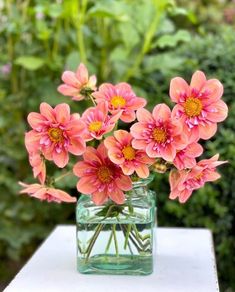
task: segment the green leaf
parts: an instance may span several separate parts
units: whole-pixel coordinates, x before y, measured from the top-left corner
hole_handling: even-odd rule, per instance
[[[67,56],[66,61],[66,68],[70,70],[75,71],[77,69],[78,65],[80,62],[80,55],[78,51],[73,51]]]
[[[172,47],[176,47],[176,45],[180,42],[189,42],[191,39],[190,33],[188,31],[184,30],[179,30],[176,34],[172,35],[170,34],[164,35],[159,38],[155,44],[157,47],[161,48]]]
[[[41,58],[33,56],[20,56],[22,57],[18,57],[15,61],[15,64],[21,66],[26,69],[29,70],[36,70],[42,67],[45,63],[45,61]]]

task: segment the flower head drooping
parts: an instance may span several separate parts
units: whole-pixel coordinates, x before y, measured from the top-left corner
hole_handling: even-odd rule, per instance
[[[217,123],[223,121],[227,116],[228,109],[226,104],[221,99],[223,92],[223,87],[219,80],[215,79],[206,80],[204,73],[200,71],[196,71],[193,75],[191,80],[190,87],[185,80],[179,77],[173,78],[170,85],[170,96],[173,102],[177,103],[173,110],[173,116],[180,120],[184,126],[184,130],[190,138],[190,142],[196,141],[200,138],[205,140],[211,138],[215,133],[217,129]]]
[[[96,90],[96,77],[97,76],[93,75],[89,77],[88,75],[88,71],[84,64],[82,62],[75,73],[71,71],[65,71],[62,76],[62,80],[63,80],[65,84],[63,84],[58,87],[58,91],[62,94],[66,96],[71,96],[73,100],[75,100],[79,101],[85,98],[86,92],[91,92],[95,90]]]
[[[158,157],[162,158],[167,161],[173,161],[176,155],[176,151],[184,149],[188,143],[187,137],[182,131],[182,126],[180,122],[175,120],[171,118],[171,112],[168,106],[164,104],[158,104],[153,110],[152,114],[145,109],[139,109],[137,112],[137,118],[139,122],[135,123],[131,128],[131,133],[134,138],[132,142],[132,146],[137,149],[145,150],[148,156],[153,158]]]
[[[198,143],[194,142],[190,144],[186,146],[187,147],[179,151],[177,151],[176,156],[173,162],[173,163],[178,170],[182,170],[186,168],[191,168],[196,165],[196,161],[195,157],[199,157],[203,152],[203,147]]]
[[[171,190],[170,199],[174,199],[179,198],[180,203],[185,203],[189,198],[194,190],[198,189],[204,186],[206,182],[214,181],[220,178],[220,174],[216,171],[216,167],[227,162],[228,161],[218,161],[219,156],[218,154],[209,159],[202,160],[195,165],[190,171],[184,170],[172,170],[169,178]]]
[[[126,131],[122,130],[114,131],[114,136],[110,136],[105,139],[104,143],[108,151],[108,155],[111,161],[121,167],[124,174],[127,175],[132,175],[136,170],[137,175],[142,178],[147,178],[149,175],[149,170],[148,166],[152,164],[155,160],[148,157],[145,151],[141,150],[137,150],[133,148],[131,144],[133,139],[132,135]]]
[[[62,168],[67,164],[69,159],[68,152],[69,152],[75,155],[81,155],[85,150],[85,143],[81,136],[85,127],[78,114],[70,115],[70,107],[66,104],[59,104],[54,109],[46,103],[41,103],[40,108],[40,113],[33,112],[28,115],[28,122],[33,129],[25,134],[25,141],[26,147],[29,153],[33,153],[40,151],[46,159],[53,160],[58,167]]]
[[[108,106],[107,102],[100,102],[96,107],[88,108],[83,114],[81,118],[81,122],[82,120],[86,126],[83,135],[85,141],[89,141],[94,139],[94,138],[99,140],[102,139],[103,135],[112,131],[115,126],[116,123],[120,117],[122,113],[122,111],[112,116],[108,115]]]
[[[50,187],[44,186],[46,185],[35,184],[31,184],[31,185],[20,182],[19,184],[23,187],[25,188],[20,191],[21,195],[22,193],[26,193],[30,195],[32,197],[34,197],[40,200],[45,200],[49,202],[57,202],[55,203],[67,202],[69,203],[76,202],[76,198],[71,196],[65,192],[61,190]]]
[[[43,184],[45,183],[46,175],[46,171],[45,160],[43,156],[40,152],[37,152],[33,153],[29,153],[29,160],[31,167],[32,165],[34,177],[39,179],[40,183]]]
[[[100,205],[107,201],[109,198],[118,204],[123,204],[125,197],[123,191],[129,191],[132,187],[132,183],[130,177],[123,174],[121,168],[115,164],[108,158],[107,151],[103,143],[96,149],[92,147],[87,147],[86,151],[83,155],[84,160],[77,163],[74,167],[74,174],[80,178],[77,184],[77,188],[79,192],[93,196],[92,199],[96,205]]]
[[[136,117],[135,115],[135,111],[140,108],[144,107],[146,104],[146,100],[143,98],[137,97],[129,84],[123,82],[116,85],[113,85],[109,83],[105,83],[100,86],[98,91],[93,93],[93,95],[98,103],[102,101],[108,101],[109,110],[113,115],[117,114],[122,109],[122,114],[120,118],[123,122],[127,122],[128,123],[134,121]]]

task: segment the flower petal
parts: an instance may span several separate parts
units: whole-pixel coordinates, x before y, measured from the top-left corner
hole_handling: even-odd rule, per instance
[[[160,120],[164,122],[165,121],[169,120],[171,116],[171,111],[170,109],[166,104],[162,103],[163,104],[159,104],[154,107],[153,112],[153,117],[156,121]]]
[[[52,154],[52,156],[53,160],[58,167],[61,168],[65,167],[68,163],[69,159],[69,156],[67,151],[63,150],[59,153],[58,153],[54,150]]]
[[[190,82],[190,87],[199,90],[197,91],[201,91],[202,88],[205,84],[207,80],[206,81],[206,77],[205,74],[201,71],[197,71],[192,75],[191,84]]]
[[[70,108],[68,104],[64,103],[60,104],[58,104],[54,109],[56,116],[57,123],[58,122],[62,124],[67,123],[70,119]]]
[[[87,177],[81,177],[78,182],[77,185],[77,189],[80,193],[85,194],[91,194],[97,191],[97,186],[95,186],[95,185],[91,183],[91,177],[89,176],[85,176]]]
[[[170,90],[169,94],[172,101],[175,102],[179,102],[181,97],[185,95],[188,96],[189,92],[190,94],[190,89],[188,84],[187,83],[183,78],[179,77],[176,77],[172,79],[170,83]]]

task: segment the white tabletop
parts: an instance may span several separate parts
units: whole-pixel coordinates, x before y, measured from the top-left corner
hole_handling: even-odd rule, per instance
[[[157,228],[157,254],[154,273],[148,276],[131,276],[97,275],[82,275],[76,271],[76,238],[74,226],[66,226],[60,225],[55,229],[4,291],[7,292],[71,292],[100,292],[164,292],[210,292],[219,291],[216,270],[212,238],[210,230],[205,229],[165,228]]]

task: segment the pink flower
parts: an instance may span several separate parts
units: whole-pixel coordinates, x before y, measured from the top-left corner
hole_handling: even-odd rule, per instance
[[[93,196],[92,199],[96,205],[100,205],[107,201],[109,197],[118,204],[123,204],[125,197],[123,191],[127,191],[132,188],[132,184],[131,179],[123,174],[121,168],[110,161],[107,155],[107,151],[103,143],[96,149],[92,147],[87,147],[86,151],[83,155],[84,160],[79,162],[75,165],[73,170],[75,175],[80,178],[77,184],[77,188],[79,192]]]
[[[85,150],[85,143],[81,136],[84,130],[85,125],[83,123],[79,118],[79,114],[70,115],[70,107],[66,104],[59,104],[54,109],[46,103],[41,103],[40,108],[40,113],[33,112],[28,115],[28,122],[33,129],[25,134],[25,141],[26,147],[29,153],[33,153],[39,151],[43,154],[46,159],[54,161],[57,166],[62,168],[68,163],[69,157],[68,152],[69,152],[75,155],[81,155]]]
[[[84,64],[80,63],[80,64],[75,74],[73,71],[65,71],[62,76],[62,80],[63,80],[65,84],[63,84],[58,87],[58,91],[62,94],[66,96],[72,96],[72,99],[75,100],[79,101],[83,99],[84,99],[84,93],[81,91],[86,90],[91,91],[96,90],[96,77],[97,76],[93,75],[89,77],[88,75],[88,71]]]
[[[109,116],[108,113],[108,106],[107,102],[101,102],[95,107],[90,108],[85,111],[82,116],[81,121],[83,121],[86,126],[83,136],[86,142],[95,139],[93,138],[98,139],[100,140],[103,136],[105,134],[112,131],[115,126],[115,124],[118,120],[120,117],[122,113],[121,111],[113,116]]]
[[[45,186],[46,185],[35,184],[31,184],[31,185],[20,182],[18,183],[25,188],[19,192],[22,193],[26,193],[30,195],[32,197],[34,197],[41,200],[45,200],[49,202],[55,202],[59,203],[64,202],[76,202],[76,198],[71,196],[65,192],[61,190]]]
[[[40,152],[36,152],[34,153],[30,153],[29,155],[29,159],[30,165],[31,165],[33,169],[33,172],[35,179],[37,176],[41,184],[43,184],[45,183],[46,175],[46,171],[45,160],[43,156]]]
[[[223,87],[219,80],[215,79],[206,80],[204,73],[200,71],[196,71],[192,77],[190,85],[187,84],[185,80],[179,77],[173,78],[170,85],[170,96],[172,100],[177,103],[173,110],[173,116],[179,119],[184,126],[184,130],[190,137],[190,142],[196,141],[200,138],[205,140],[210,138],[217,132],[217,123],[223,121],[227,116],[228,109],[226,104],[221,99],[223,92]]]
[[[169,178],[171,190],[170,199],[176,199],[178,196],[180,203],[185,203],[189,198],[194,190],[198,189],[204,186],[206,182],[214,181],[220,178],[220,174],[216,172],[216,167],[227,162],[228,161],[218,161],[219,156],[218,154],[209,159],[202,160],[195,165],[190,171],[184,170],[172,170]]]
[[[191,168],[196,165],[196,161],[195,157],[199,157],[203,152],[203,147],[198,143],[194,142],[190,144],[186,146],[187,147],[177,152],[174,160],[173,163],[178,170],[182,170],[185,168]]]
[[[135,120],[135,111],[140,108],[144,107],[146,104],[146,99],[138,97],[137,98],[130,85],[126,83],[120,83],[116,85],[113,85],[109,83],[105,83],[100,86],[98,91],[93,93],[93,95],[96,99],[97,103],[104,101],[108,101],[109,106],[109,110],[113,115],[117,114],[122,109],[122,114],[120,118],[123,121],[128,123]]]
[[[137,149],[145,150],[147,154],[151,158],[160,157],[168,161],[173,161],[176,155],[176,152],[185,148],[188,143],[187,137],[182,131],[182,126],[179,121],[175,120],[171,117],[171,112],[168,106],[164,104],[158,104],[153,110],[152,114],[145,109],[139,109],[137,112],[137,118],[139,122],[135,123],[131,128],[131,133],[134,138],[132,142],[132,146]]]
[[[105,139],[104,143],[108,151],[108,155],[111,161],[121,167],[124,174],[127,175],[132,175],[136,170],[137,175],[142,178],[145,178],[149,176],[149,170],[148,166],[154,162],[154,159],[149,158],[146,153],[142,150],[138,150],[134,149],[131,145],[133,138],[131,134],[126,131],[122,130],[114,131],[114,137],[110,136]]]

